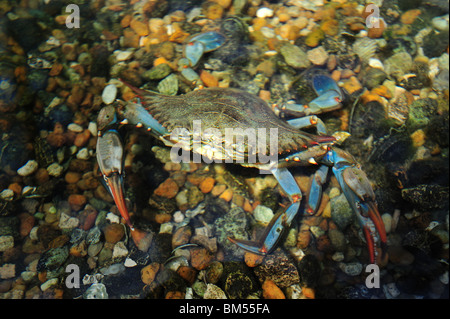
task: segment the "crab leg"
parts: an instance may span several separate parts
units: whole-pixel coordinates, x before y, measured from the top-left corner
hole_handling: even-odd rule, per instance
[[[322,195],[322,189],[328,175],[329,167],[325,165],[321,165],[315,173],[312,178],[311,184],[309,188],[308,200],[306,204],[305,211],[308,215],[313,215],[318,209],[321,201]]]
[[[278,168],[274,167],[271,171],[274,176],[277,180],[290,199],[291,203],[286,210],[277,214],[273,217],[261,239],[257,241],[252,241],[229,238],[229,240],[245,250],[258,254],[266,255],[271,252],[276,245],[284,231],[289,228],[294,218],[297,214],[302,196],[299,188],[295,180],[289,171],[285,168]]]
[[[381,244],[382,254],[385,254],[387,246],[387,240],[385,228],[377,207],[373,190],[369,181],[365,173],[359,168],[351,155],[344,151],[337,148],[333,148],[324,160],[333,163],[333,172],[337,179],[352,209],[356,214],[358,221],[364,232],[370,255],[370,262],[374,264],[376,256],[376,248],[377,236]]]
[[[121,140],[116,130],[110,129],[103,134],[99,135],[97,141],[97,160],[99,164],[99,167],[107,187],[113,198],[118,208],[120,213],[125,220],[128,226],[134,231],[126,205],[123,192],[123,149]]]
[[[308,116],[292,119],[287,121],[289,125],[299,129],[312,127],[313,126],[315,127],[319,135],[326,135],[326,127],[322,120],[315,115],[310,115],[312,116]]]

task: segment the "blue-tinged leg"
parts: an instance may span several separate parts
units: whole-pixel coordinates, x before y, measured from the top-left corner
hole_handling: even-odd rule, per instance
[[[205,47],[203,43],[199,42],[190,42],[185,45],[184,53],[185,57],[189,60],[190,64],[192,67],[196,66],[199,61],[203,55],[205,51]]]
[[[298,129],[308,128],[311,127],[315,127],[316,129],[318,134],[322,135],[326,135],[327,134],[326,129],[326,127],[322,120],[315,115],[310,115],[312,116],[307,116],[289,120],[287,120],[288,124]]]
[[[315,114],[319,114],[323,112],[327,112],[335,110],[341,107],[341,104],[342,100],[339,93],[338,92],[334,90],[330,90],[330,91],[325,92],[313,100],[308,104],[311,110],[314,110]]]
[[[312,82],[312,86],[318,96],[320,96],[329,91],[334,91],[338,93],[341,101],[343,99],[343,95],[341,90],[335,81],[330,77],[326,75],[318,74],[313,77]]]
[[[329,171],[329,167],[325,165],[321,165],[314,175],[313,175],[309,191],[308,200],[306,204],[305,211],[306,214],[311,215],[315,214],[317,211],[321,202],[323,185],[325,182]]]
[[[219,33],[214,31],[209,31],[211,32],[207,32],[196,35],[189,39],[188,43],[195,42],[199,42],[203,44],[204,46],[204,52],[210,52],[217,49],[224,44],[226,40],[225,36]]]
[[[122,110],[120,110],[120,115],[125,119],[120,123],[126,124],[130,124],[135,125],[139,127],[145,127],[149,131],[161,136],[165,135],[169,133],[166,128],[163,127],[158,121],[154,119],[142,105],[135,103],[128,102]]]
[[[359,167],[351,155],[341,149],[333,148],[328,154],[325,160],[334,164],[333,171],[352,209],[355,213],[360,224],[364,232],[369,251],[371,264],[375,262],[376,252],[377,232],[381,243],[382,254],[386,253],[387,240],[384,223],[379,213],[375,199],[375,196],[370,183],[365,173]]]
[[[301,192],[295,180],[290,172],[285,168],[273,168],[271,171],[274,176],[277,180],[284,191],[288,196],[291,202],[291,204],[282,212],[275,215],[271,221],[262,237],[259,241],[254,241],[240,240],[232,238],[228,239],[245,250],[258,254],[264,255],[270,253],[276,245],[284,231],[289,228],[294,218],[297,214],[300,206],[300,202],[302,197]]]

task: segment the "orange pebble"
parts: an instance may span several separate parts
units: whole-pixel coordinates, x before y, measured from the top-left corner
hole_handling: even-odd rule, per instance
[[[213,188],[215,183],[215,179],[211,177],[207,177],[200,183],[199,187],[203,194],[204,193],[210,193]]]
[[[163,57],[159,57],[157,58],[153,61],[153,65],[155,66],[159,66],[157,65],[168,63],[168,61]]]
[[[206,87],[218,87],[218,81],[216,77],[207,71],[203,70],[200,73],[200,78]]]
[[[230,188],[227,189],[221,194],[219,198],[221,198],[228,202],[232,199],[233,195],[233,190]]]
[[[257,266],[261,264],[264,258],[264,256],[256,254],[249,252],[245,252],[244,259],[247,266],[252,268]]]
[[[260,90],[259,95],[260,98],[266,101],[269,101],[271,96],[270,91],[266,90]]]
[[[22,188],[20,184],[18,183],[13,183],[9,185],[8,188],[9,189],[13,191],[15,195],[19,196],[21,194],[22,190]]]
[[[262,285],[263,293],[263,298],[266,299],[287,299],[282,291],[272,280],[266,279]]]

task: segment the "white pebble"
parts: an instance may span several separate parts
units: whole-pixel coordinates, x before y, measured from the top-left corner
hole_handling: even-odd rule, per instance
[[[38,163],[34,160],[29,160],[26,164],[17,170],[17,173],[21,176],[28,176],[34,173],[38,168]]]
[[[75,123],[70,123],[67,127],[67,129],[73,132],[79,133],[84,131],[83,127]]]
[[[47,167],[48,174],[51,176],[58,177],[62,174],[63,170],[63,166],[62,166],[57,163],[53,163]]]
[[[106,217],[106,219],[112,223],[120,223],[120,217],[111,212],[109,212]]]
[[[103,89],[102,96],[102,101],[107,105],[112,103],[115,101],[117,94],[117,87],[113,84],[109,84]]]
[[[30,239],[35,241],[39,240],[38,233],[37,235],[39,227],[40,226],[36,226],[32,228],[29,235]]]
[[[172,234],[173,227],[172,223],[168,222],[169,223],[165,223],[161,224],[160,229],[160,233]]]
[[[207,284],[207,288],[203,297],[205,299],[227,299],[227,297],[225,293],[222,289],[217,286],[213,284]]]
[[[384,66],[382,62],[378,59],[374,58],[370,58],[368,62],[369,66],[371,66],[373,68],[377,68],[383,70],[384,70]]]
[[[261,205],[258,205],[255,209],[253,213],[253,215],[256,220],[257,221],[265,225],[269,223],[273,217],[274,216],[273,211],[269,208],[265,206]]]
[[[440,31],[448,31],[449,29],[449,14],[442,16],[433,18],[431,22],[432,22],[433,27]]]
[[[343,253],[341,252],[335,252],[332,256],[332,260],[337,262],[341,262],[343,261],[345,257]]]
[[[114,258],[118,258],[127,256],[129,252],[124,243],[120,241],[115,244],[113,249],[113,253],[112,257]]]
[[[272,9],[265,7],[261,7],[263,8],[258,9],[256,13],[256,16],[259,18],[263,18],[272,17],[274,12]]]
[[[95,122],[89,122],[88,127],[88,129],[92,136],[97,136],[97,123]]]
[[[12,201],[14,197],[14,193],[13,190],[9,189],[5,189],[1,192],[0,193],[0,199],[7,201]]]
[[[125,267],[129,268],[137,266],[137,263],[133,260],[131,258],[127,257],[125,260],[124,265]]]
[[[52,278],[43,283],[40,287],[41,290],[44,291],[45,291],[49,288],[53,286],[58,284],[59,280],[59,278]]]
[[[131,51],[116,51],[114,52],[116,55],[116,60],[119,61],[125,61],[129,59],[132,56],[133,52]]]
[[[72,217],[64,213],[61,213],[59,224],[58,223],[59,228],[64,229],[72,229],[78,227],[79,223],[79,222],[78,218]]]
[[[79,159],[86,160],[90,158],[89,152],[87,148],[83,148],[79,150],[76,156],[78,160]]]
[[[181,223],[184,219],[185,218],[184,215],[181,211],[176,211],[173,215],[173,219],[176,224]]]

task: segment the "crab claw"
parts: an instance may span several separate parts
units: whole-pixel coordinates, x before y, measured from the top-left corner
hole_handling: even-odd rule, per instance
[[[369,181],[365,173],[355,165],[354,161],[349,161],[349,155],[343,151],[335,148],[332,152],[335,158],[335,164],[333,167],[333,171],[352,209],[355,213],[360,224],[364,232],[370,255],[370,262],[375,264],[376,256],[376,248],[377,238],[379,239],[383,257],[385,255],[387,247],[387,238],[384,224],[378,210],[373,190]]]
[[[128,226],[133,230],[135,230],[131,222],[128,210],[126,206],[123,190],[123,146],[117,131],[112,129],[105,132],[105,133],[98,137],[97,142],[97,160],[106,185],[112,196],[116,205],[118,208],[121,215],[125,220]]]

